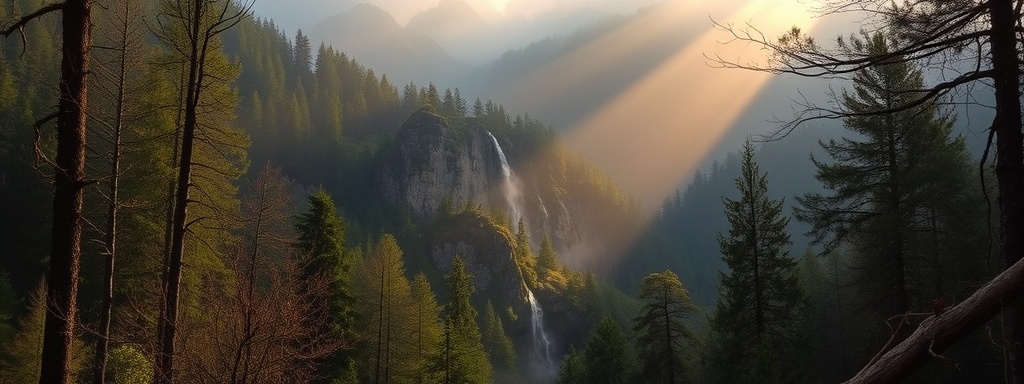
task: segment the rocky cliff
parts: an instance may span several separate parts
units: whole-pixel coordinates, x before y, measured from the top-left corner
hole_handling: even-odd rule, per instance
[[[455,257],[461,257],[473,279],[477,291],[476,298],[488,298],[499,309],[510,308],[521,316],[528,316],[527,287],[513,251],[511,234],[503,227],[495,223],[481,212],[476,210],[469,210],[453,216],[442,218],[434,227],[430,237],[430,255],[433,262],[443,274],[449,273]],[[477,308],[482,308],[484,303],[480,302]]]
[[[499,160],[485,129],[478,125],[470,123],[462,127],[452,127],[445,119],[428,108],[424,108],[412,115],[404,124],[394,142],[386,152],[378,177],[383,199],[390,204],[408,206],[414,218],[423,220],[435,218],[443,203],[459,208],[469,205],[491,206],[501,200],[493,186],[500,182],[501,176]]]

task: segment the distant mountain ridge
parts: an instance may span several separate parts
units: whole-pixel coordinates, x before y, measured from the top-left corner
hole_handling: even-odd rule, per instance
[[[382,9],[366,3],[357,5],[348,11],[326,18],[310,31],[309,35],[314,42],[321,41],[337,50],[345,53],[379,73],[385,73],[398,83],[406,83],[413,80],[423,82],[420,76],[425,73],[435,74],[438,78],[446,78],[458,72],[459,65],[439,44],[429,37],[402,27],[391,15]]]

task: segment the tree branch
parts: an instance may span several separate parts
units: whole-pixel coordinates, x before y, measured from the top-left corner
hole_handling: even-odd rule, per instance
[[[16,30],[20,30],[22,28],[29,22],[48,13],[63,9],[65,3],[61,2],[62,3],[56,3],[45,6],[28,15],[22,17],[18,21],[2,30],[0,33],[6,37],[8,36]]]
[[[854,377],[846,382],[851,384],[868,383],[888,383],[899,382],[917,368],[968,333],[992,318],[1004,307],[1019,299],[1021,290],[1024,289],[1024,259],[1015,263],[998,275],[961,303],[950,308],[939,315],[933,315],[923,320],[917,330],[901,343],[890,350],[872,364],[867,365]]]

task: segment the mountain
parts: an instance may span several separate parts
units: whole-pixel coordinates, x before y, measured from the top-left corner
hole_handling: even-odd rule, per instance
[[[379,73],[386,73],[394,83],[400,84],[415,80],[419,82],[434,81],[447,78],[458,72],[460,67],[456,62],[444,49],[428,36],[403,28],[390,14],[378,7],[368,4],[358,4],[348,11],[326,18],[315,26],[309,34],[312,42],[320,41],[353,58]],[[432,74],[438,79],[423,79],[422,74]]]
[[[410,116],[392,143],[382,149],[374,179],[378,193],[384,205],[403,209],[413,222],[428,223],[465,207],[480,207],[500,214],[502,223],[513,229],[521,218],[535,249],[545,237],[550,240],[563,261],[571,266],[598,271],[602,270],[601,262],[609,259],[624,246],[626,229],[630,226],[628,202],[620,190],[583,160],[568,153],[554,142],[529,143],[522,130],[511,129],[474,118],[463,119],[442,117],[428,106]],[[509,176],[504,175],[503,167],[509,167]]]
[[[434,7],[415,15],[406,25],[406,31],[430,37],[446,50],[449,54],[463,62],[473,62],[478,60],[487,48],[493,46],[494,42],[489,33],[481,33],[491,28],[480,15],[468,4],[462,0],[442,0]]]
[[[438,40],[443,37],[457,37],[462,33],[482,27],[487,24],[480,15],[467,3],[461,0],[442,0],[434,7],[415,15],[406,25],[406,29],[429,36]]]

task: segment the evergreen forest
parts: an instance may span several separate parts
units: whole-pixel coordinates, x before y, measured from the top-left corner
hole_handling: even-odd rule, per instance
[[[759,68],[707,56],[724,71],[752,70],[827,79],[834,88],[826,101],[795,101],[796,118],[764,128],[776,133],[748,139],[695,173],[661,202],[643,202],[568,143],[565,128],[448,84],[398,82],[329,44],[278,27],[272,18],[254,14],[251,2],[230,0],[22,0],[0,4],[0,270],[0,383],[642,383],[1024,382],[1024,263],[1024,164],[1021,116],[1021,1],[922,2],[865,6],[875,26],[823,45],[796,28],[777,38],[718,24],[718,33],[765,48],[771,59]],[[952,90],[974,84],[995,96],[986,149],[972,152],[959,125]],[[949,63],[963,74],[935,83],[936,62],[948,55],[978,64]],[[835,138],[804,136],[819,120],[836,122]],[[833,14],[859,2],[839,1]],[[551,39],[531,48],[556,49]],[[529,50],[504,55],[522,59]]]

